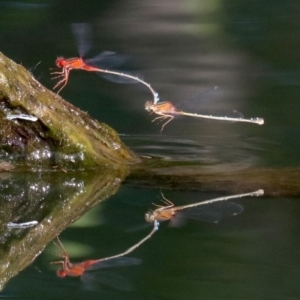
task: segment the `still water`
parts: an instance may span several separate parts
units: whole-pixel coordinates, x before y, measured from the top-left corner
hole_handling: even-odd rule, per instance
[[[215,102],[205,103],[210,109],[239,110],[246,117],[264,117],[265,126],[207,121],[184,117],[176,118],[160,133],[161,124],[151,123],[152,117],[144,109],[145,102],[152,99],[149,91],[143,86],[112,83],[92,73],[72,70],[68,86],[60,93],[63,97],[95,118],[110,125],[118,131],[123,141],[136,152],[143,155],[161,157],[166,160],[194,163],[217,169],[226,167],[240,169],[263,167],[281,168],[299,166],[300,135],[299,102],[299,4],[294,1],[229,1],[211,0],[197,1],[133,0],[100,2],[96,1],[0,1],[1,52],[30,69],[36,78],[50,89],[55,85],[49,74],[57,56],[73,57],[78,55],[76,43],[70,28],[71,23],[88,22],[93,27],[92,56],[104,50],[128,54],[132,59],[123,69],[140,73],[160,94],[162,99],[171,100],[174,104],[217,86],[222,90],[222,97]],[[190,220],[182,227],[172,227],[164,221],[155,235],[130,255],[141,260],[141,264],[110,269],[118,279],[120,275],[132,285],[132,291],[122,291],[103,285],[93,278],[82,283],[78,278],[56,278],[55,273],[56,248],[51,243],[33,263],[10,281],[1,293],[1,298],[38,299],[282,299],[300,299],[299,277],[299,197],[273,198],[243,198],[233,202],[243,206],[243,212],[235,216],[226,216],[218,223]],[[114,255],[127,249],[149,233],[152,227],[145,227],[144,215],[154,203],[160,204],[161,188],[151,189],[124,183],[116,194],[94,208],[61,234],[61,239],[74,262]],[[178,186],[176,190],[163,190],[164,195],[178,206],[226,195],[214,191],[202,193]]]

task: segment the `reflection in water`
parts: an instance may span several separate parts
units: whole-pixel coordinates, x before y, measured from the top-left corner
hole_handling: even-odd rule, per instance
[[[147,222],[153,222],[170,220],[174,217],[177,212],[182,210],[189,209],[202,206],[206,207],[209,206],[207,211],[209,214],[207,215],[216,215],[211,211],[214,210],[214,204],[232,199],[240,198],[244,197],[261,196],[265,193],[262,189],[249,193],[240,194],[217,198],[205,201],[203,201],[187,205],[181,206],[175,206],[172,202],[165,198],[162,193],[163,201],[166,205],[165,206],[155,205],[159,207],[154,210],[149,211],[145,214],[145,218]],[[230,202],[230,210],[233,215],[237,215],[243,211],[243,207]],[[198,214],[198,218],[203,218],[202,213]],[[219,221],[219,215],[218,218],[211,221],[215,222]],[[227,207],[223,207],[223,209],[228,210],[228,205]]]
[[[18,223],[10,222],[7,224],[7,227],[11,229],[14,228],[14,229],[19,228],[28,228],[36,226],[38,223],[38,221],[29,221],[27,222]]]
[[[58,243],[54,244],[59,248],[61,252],[57,254],[64,260],[60,261],[52,262],[52,264],[61,264],[62,268],[56,271],[57,277],[64,277],[69,276],[76,277],[80,276],[86,282],[88,278],[93,279],[88,275],[86,275],[86,271],[95,270],[115,265],[116,266],[122,266],[138,264],[140,263],[140,260],[131,258],[123,257],[132,252],[145,242],[147,240],[152,237],[154,233],[158,230],[159,224],[155,219],[153,222],[153,228],[148,235],[125,251],[119,254],[108,257],[93,260],[89,260],[79,263],[71,263],[68,254],[66,250],[58,238],[57,237]],[[105,284],[109,285],[117,289],[124,290],[131,290],[131,286],[123,280],[115,281],[106,274],[101,279],[97,274],[97,280]]]
[[[98,272],[94,275],[88,272],[112,266],[120,266],[135,265],[140,263],[140,260],[126,257],[123,257],[132,252],[146,241],[151,238],[158,229],[160,221],[171,220],[175,215],[179,211],[190,209],[196,209],[200,207],[208,207],[208,216],[205,220],[209,220],[209,216],[214,216],[213,222],[219,221],[218,215],[216,219],[216,214],[212,211],[214,205],[224,202],[229,205],[223,207],[222,213],[229,213],[232,215],[237,215],[243,211],[243,206],[233,203],[227,201],[227,200],[240,198],[244,197],[259,196],[263,195],[264,191],[263,190],[259,190],[249,193],[239,194],[223,197],[213,199],[182,206],[176,206],[162,195],[166,206],[158,206],[158,208],[152,211],[147,212],[145,216],[147,222],[153,223],[153,227],[150,233],[138,242],[123,252],[116,255],[111,256],[98,259],[88,260],[78,263],[71,263],[68,253],[58,238],[55,244],[59,250],[58,256],[63,260],[52,262],[52,264],[60,264],[62,268],[56,271],[57,277],[65,277],[69,276],[74,277],[80,277],[91,290],[94,282],[100,282],[119,290],[127,291],[132,290],[131,284],[121,277],[108,273],[102,274]]]
[[[192,167],[200,164],[202,168],[206,168],[220,170],[224,169],[225,171],[232,170],[240,170],[255,166],[259,162],[261,154],[267,146],[266,142],[258,138],[251,136],[246,137],[241,135],[213,136],[203,135],[195,136],[187,134],[183,136],[147,135],[126,135],[121,137],[124,142],[138,154],[154,157],[160,157],[164,160],[177,162],[190,162]]]
[[[0,208],[0,225],[1,230],[0,239],[0,252],[1,256],[0,263],[0,290],[2,290],[7,282],[22,270],[32,263],[50,241],[64,229],[82,216],[89,209],[108,197],[115,192],[118,188],[123,176],[119,171],[106,170],[102,170],[101,174],[86,173],[82,172],[77,174],[60,172],[38,173],[20,173],[0,174],[0,190],[2,197]],[[35,225],[34,227],[28,228],[29,225]]]

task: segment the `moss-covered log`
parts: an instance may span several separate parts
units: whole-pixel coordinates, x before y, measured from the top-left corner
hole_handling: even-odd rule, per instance
[[[32,168],[45,169],[58,166],[65,169],[83,169],[102,166],[117,168],[130,164],[136,163],[141,160],[123,144],[115,131],[105,124],[92,119],[87,113],[83,112],[44,87],[22,66],[15,63],[0,52],[0,159],[10,160],[12,164],[19,167],[23,166]],[[18,119],[10,120],[6,117],[13,114],[24,114],[37,117],[37,121]]]

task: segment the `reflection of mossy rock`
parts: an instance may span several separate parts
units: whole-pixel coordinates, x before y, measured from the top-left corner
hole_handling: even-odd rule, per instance
[[[120,140],[116,132],[108,126],[93,119],[88,115],[45,88],[37,81],[31,75],[25,68],[15,63],[0,53],[0,160],[7,160],[8,156],[15,165],[36,168],[49,168],[57,166],[72,169],[88,168],[101,166],[118,167],[139,162],[139,157],[130,151]],[[25,120],[9,120],[5,117],[10,114],[19,114],[22,113],[36,116],[39,120],[35,122]]]
[[[90,209],[116,192],[126,173],[119,170],[103,169],[99,172],[77,172],[75,177],[73,172],[44,172],[43,174],[36,172],[20,172],[0,173],[0,191],[1,195],[0,212],[0,233],[2,240],[0,247],[0,291],[4,288],[5,284],[13,277],[30,264],[41,252],[47,244],[53,240],[63,230],[68,226],[77,220]],[[36,221],[39,223],[35,227],[26,229],[10,229],[6,227],[9,222],[20,223],[30,221]],[[55,261],[55,252],[53,258]]]

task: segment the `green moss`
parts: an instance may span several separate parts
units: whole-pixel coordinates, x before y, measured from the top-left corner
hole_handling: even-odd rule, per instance
[[[87,113],[83,112],[57,95],[48,90],[35,80],[25,68],[15,63],[0,53],[0,138],[1,144],[5,149],[5,153],[9,153],[17,165],[35,168],[50,168],[58,165],[64,168],[77,169],[96,168],[102,166],[117,168],[123,168],[130,164],[140,163],[140,158],[129,150],[121,141],[117,133],[110,127],[91,118]],[[11,121],[6,119],[6,115],[21,113],[36,116],[39,120],[35,122],[20,119]],[[6,158],[0,156],[0,160]]]

